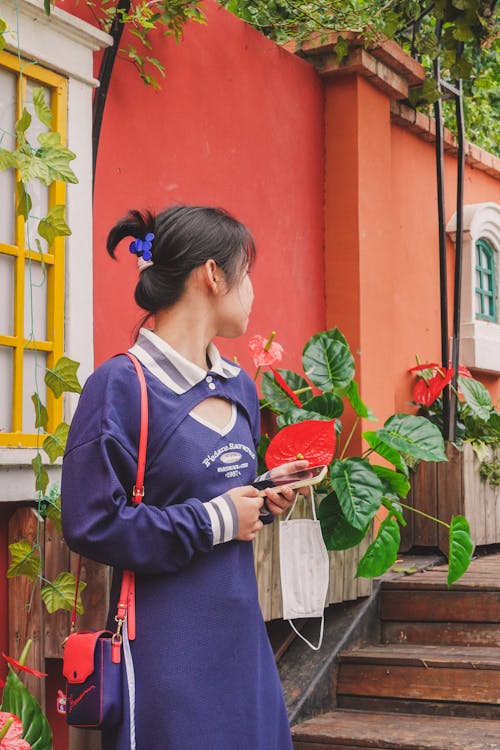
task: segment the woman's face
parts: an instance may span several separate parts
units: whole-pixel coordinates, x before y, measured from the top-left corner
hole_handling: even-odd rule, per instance
[[[217,318],[218,326],[217,335],[229,338],[235,338],[245,333],[248,323],[254,297],[253,286],[249,275],[246,271],[243,276],[234,283],[232,287],[218,298],[217,303]]]

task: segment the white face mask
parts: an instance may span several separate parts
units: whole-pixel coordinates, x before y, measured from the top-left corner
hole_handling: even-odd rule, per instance
[[[279,535],[280,569],[283,607],[283,619],[288,619],[292,628],[312,649],[317,650],[321,647],[324,627],[324,611],[329,583],[329,558],[323,539],[319,521],[317,521],[313,493],[310,493],[313,519],[288,520],[295,507],[296,500],[285,520],[279,522]],[[292,621],[295,618],[310,618],[321,617],[320,639],[316,646],[309,642],[295,627]]]

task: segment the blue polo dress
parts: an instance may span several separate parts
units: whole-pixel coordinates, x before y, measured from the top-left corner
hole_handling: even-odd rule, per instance
[[[103,733],[103,750],[292,750],[289,725],[279,678],[258,601],[252,543],[237,541],[237,516],[231,501],[223,495],[231,488],[251,483],[256,477],[256,448],[259,437],[259,405],[254,383],[244,371],[222,358],[212,344],[207,353],[211,366],[208,373],[185,359],[151,331],[143,328],[132,351],[143,364],[149,395],[149,427],[144,501],[132,507],[130,499],[136,473],[140,417],[139,384],[133,365],[126,356],[115,357],[98,368],[85,384],[71,427],[62,472],[62,510],[64,537],[73,551],[114,567],[110,604],[111,629],[124,568],[136,571],[136,640],[125,638],[123,650],[127,673],[124,721],[116,729]],[[232,417],[224,429],[218,429],[192,411],[198,404],[213,395],[231,402]]]

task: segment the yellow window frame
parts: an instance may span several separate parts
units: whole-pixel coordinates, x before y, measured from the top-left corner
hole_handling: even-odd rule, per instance
[[[0,236],[0,253],[15,257],[14,282],[14,328],[12,336],[0,334],[0,346],[7,347],[13,351],[12,412],[11,432],[0,432],[0,447],[37,447],[41,437],[35,430],[35,412],[33,408],[33,433],[22,432],[23,412],[23,371],[25,350],[35,350],[47,353],[47,367],[52,368],[64,352],[64,237],[57,237],[47,253],[42,254],[25,247],[25,223],[23,216],[15,216],[15,245],[3,244]],[[5,51],[0,51],[0,66],[17,73],[17,113],[20,118],[22,111],[22,102],[26,100],[26,88],[28,79],[44,85],[50,90],[50,106],[52,114],[52,129],[60,133],[62,143],[66,145],[67,133],[67,112],[68,82],[66,78],[42,67],[38,64],[23,60]],[[47,276],[47,338],[43,340],[28,340],[24,329],[25,273],[28,260],[45,264]],[[48,432],[53,432],[62,419],[63,409],[62,398],[56,399],[51,391],[47,389],[46,407],[49,416]],[[66,195],[66,184],[60,180],[50,184],[48,195],[48,206],[65,205]],[[20,180],[17,174],[16,184]]]

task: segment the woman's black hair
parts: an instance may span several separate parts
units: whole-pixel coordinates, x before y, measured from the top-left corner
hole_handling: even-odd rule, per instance
[[[184,292],[186,280],[192,271],[212,258],[223,271],[230,288],[253,263],[255,258],[255,243],[249,230],[223,209],[199,206],[177,205],[164,210],[155,215],[148,211],[130,210],[127,216],[118,221],[109,233],[106,247],[110,256],[115,258],[115,250],[119,242],[126,237],[145,239],[146,234],[153,233],[152,250],[153,265],[141,271],[135,294],[136,303],[151,314],[170,307],[177,302]]]

